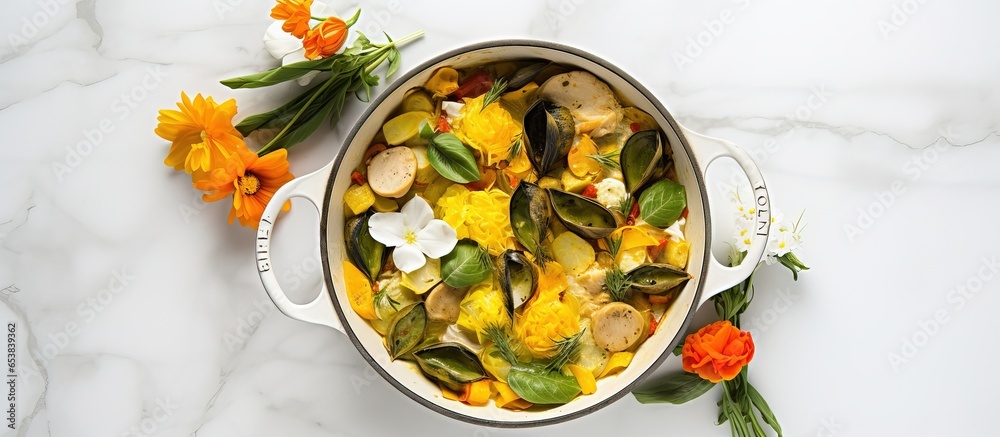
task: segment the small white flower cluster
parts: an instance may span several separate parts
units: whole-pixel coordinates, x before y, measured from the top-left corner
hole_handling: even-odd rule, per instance
[[[798,227],[798,223],[786,222],[783,215],[779,210],[772,208],[770,217],[771,228],[766,251],[765,262],[769,265],[776,263],[778,258],[798,248],[802,240]],[[738,188],[729,194],[736,207],[735,219],[736,223],[736,231],[734,236],[736,249],[741,252],[746,252],[749,248],[756,230],[757,205],[751,201],[747,202],[743,199],[753,199],[752,196],[742,197]]]

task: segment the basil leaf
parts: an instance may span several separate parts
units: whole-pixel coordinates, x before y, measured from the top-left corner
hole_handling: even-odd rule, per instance
[[[512,365],[507,377],[510,388],[523,399],[534,404],[564,404],[575,398],[582,391],[575,377],[566,375],[558,371],[548,371],[544,365],[536,363],[518,364]]]
[[[666,376],[632,392],[638,402],[645,404],[654,403],[668,403],[680,405],[696,398],[710,390],[715,384],[687,371]]]
[[[481,176],[474,155],[454,134],[443,133],[434,137],[430,142],[427,153],[429,162],[436,171],[446,178],[458,183],[467,183],[480,180]]]
[[[759,392],[747,381],[747,393],[754,406],[760,413],[764,421],[774,429],[779,437],[783,436],[782,430],[772,410]]]
[[[448,285],[455,288],[460,288],[470,286],[488,279],[492,272],[492,264],[487,253],[478,243],[473,240],[467,238],[459,241],[451,252],[441,258],[441,272],[442,280]]]
[[[668,180],[661,180],[643,191],[639,198],[639,209],[642,219],[654,226],[662,228],[668,227],[678,220],[686,205],[686,196],[684,186]]]

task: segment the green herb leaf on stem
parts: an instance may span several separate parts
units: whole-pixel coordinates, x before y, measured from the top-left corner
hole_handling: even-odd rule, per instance
[[[639,198],[639,210],[642,218],[651,225],[662,228],[667,228],[678,220],[686,205],[686,198],[684,186],[665,179],[655,183],[643,191]]]
[[[632,392],[639,402],[644,404],[655,403],[669,403],[677,405],[683,404],[699,397],[710,390],[715,384],[702,378],[696,374],[685,372],[680,372],[664,376]]]
[[[487,252],[475,241],[467,238],[459,241],[451,252],[441,258],[441,273],[442,279],[447,285],[457,288],[470,286],[488,279],[492,273],[492,263]]]
[[[523,399],[534,404],[564,404],[572,400],[582,391],[575,377],[564,374],[558,371],[549,371],[544,364],[536,363],[519,363],[512,365],[508,374],[508,383],[511,389]]]
[[[428,160],[434,169],[445,178],[457,183],[467,183],[480,180],[481,176],[476,160],[470,149],[461,142],[454,134],[444,133],[436,135],[430,142],[427,153]]]
[[[493,82],[491,88],[485,93],[483,103],[480,112],[488,106],[493,103],[497,101],[500,97],[506,90],[507,86],[507,81],[502,78]]]

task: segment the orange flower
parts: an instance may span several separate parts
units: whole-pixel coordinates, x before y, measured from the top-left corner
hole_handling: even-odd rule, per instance
[[[160,109],[158,119],[159,123],[155,131],[159,137],[173,142],[164,163],[193,175],[194,180],[201,179],[214,169],[225,165],[226,160],[238,150],[245,149],[242,134],[231,124],[237,110],[236,100],[230,99],[218,105],[211,97],[204,98],[200,93],[196,95],[193,101],[182,91],[181,100],[177,105],[180,110]]]
[[[286,149],[281,149],[258,158],[257,154],[243,148],[229,160],[224,167],[213,170],[210,176],[194,183],[195,188],[208,192],[202,196],[205,202],[213,202],[232,195],[233,203],[229,216],[229,223],[233,222],[234,218],[239,218],[241,225],[256,228],[266,206],[278,188],[294,178],[289,169]],[[290,202],[286,202],[282,209],[284,211],[290,210]]]
[[[298,38],[303,38],[310,29],[311,11],[312,0],[277,0],[277,4],[272,8],[270,16],[277,20],[284,20],[282,30],[289,33]]]
[[[754,343],[749,332],[741,331],[728,321],[724,320],[703,327],[697,332],[687,337],[682,349],[682,357],[683,369],[688,372],[696,373],[701,377],[715,383],[725,380],[731,380],[739,374],[742,368],[752,360],[754,353]]]
[[[305,50],[305,55],[308,59],[325,58],[333,55],[341,48],[346,40],[348,33],[348,23],[337,17],[329,17],[318,25],[307,32],[303,40],[303,46]]]

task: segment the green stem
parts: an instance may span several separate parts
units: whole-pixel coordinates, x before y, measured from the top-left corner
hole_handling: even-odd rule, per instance
[[[276,136],[257,152],[258,156],[263,156],[271,151],[272,148],[276,143],[294,124],[305,111],[318,96],[336,80],[336,75],[327,80],[303,105],[292,118]]]
[[[321,94],[339,77],[335,75],[329,78],[324,84],[313,93],[281,131],[264,146],[257,151],[258,156],[263,156],[271,151],[278,140],[285,135],[288,131],[317,97]],[[421,30],[394,41],[387,43],[369,55],[372,56],[378,55],[371,61],[367,62],[368,66],[364,69],[368,75],[389,57],[389,50],[393,47],[399,47],[408,43],[415,39],[423,36],[425,32]],[[361,9],[349,21],[349,26],[356,21]]]

